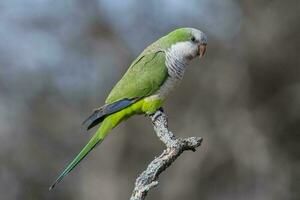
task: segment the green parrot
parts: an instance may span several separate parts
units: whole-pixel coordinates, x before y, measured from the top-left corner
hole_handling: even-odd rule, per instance
[[[86,155],[98,144],[102,142],[109,132],[121,122],[133,115],[138,114],[145,114],[150,115],[154,113],[161,107],[169,93],[181,82],[187,65],[192,59],[198,56],[201,57],[205,54],[207,42],[207,37],[202,31],[192,28],[179,28],[160,38],[145,49],[130,66],[125,74],[113,88],[105,101],[105,105],[95,110],[83,123],[88,129],[90,129],[102,122],[101,125],[91,139],[75,158],[62,172],[49,189],[50,190],[66,176],[69,172],[73,170]]]

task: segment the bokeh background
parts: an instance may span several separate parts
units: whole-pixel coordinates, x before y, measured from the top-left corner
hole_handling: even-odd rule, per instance
[[[0,200],[70,199],[109,200],[128,199],[132,191],[135,178],[164,147],[157,138],[149,120],[143,116],[136,116],[122,124],[99,146],[60,184],[52,192],[47,191],[49,186],[59,173],[88,140],[94,130],[88,133],[81,128],[81,123],[95,107],[102,105],[108,92],[122,75],[135,57],[149,44],[177,27],[195,27],[205,32],[209,39],[208,50],[204,59],[192,61],[182,84],[168,100],[164,110],[168,113],[170,127],[178,137],[199,136],[204,138],[203,144],[196,153],[184,153],[160,178],[160,184],[148,194],[148,199],[178,200],[176,199],[206,200],[242,199],[247,200],[295,200],[300,198],[300,151],[300,58],[299,54],[300,34],[300,1],[264,0],[198,0],[184,1],[166,0],[162,1],[114,0],[63,0],[0,0]]]

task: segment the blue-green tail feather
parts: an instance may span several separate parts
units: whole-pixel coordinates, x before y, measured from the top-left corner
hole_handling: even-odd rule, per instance
[[[49,190],[53,189],[57,183],[58,183],[70,172],[79,164],[81,160],[85,158],[85,157],[97,144],[101,143],[108,133],[124,119],[126,118],[126,112],[119,111],[122,113],[118,112],[114,114],[112,114],[106,117],[97,131],[87,144],[80,152],[75,158],[63,171],[50,187]]]
[[[96,147],[97,144],[102,143],[100,142],[104,139],[99,138],[98,134],[95,134],[88,143],[80,152],[75,158],[63,171],[59,176],[49,188],[49,190],[52,190],[55,186],[58,183],[70,172],[78,165],[81,160],[85,158],[88,153],[95,147]]]

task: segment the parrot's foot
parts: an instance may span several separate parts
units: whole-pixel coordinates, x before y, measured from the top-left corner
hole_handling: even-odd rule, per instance
[[[154,113],[147,115],[148,116],[151,118],[152,124],[155,120],[156,121],[157,118],[161,116],[164,112],[162,107],[160,108]]]

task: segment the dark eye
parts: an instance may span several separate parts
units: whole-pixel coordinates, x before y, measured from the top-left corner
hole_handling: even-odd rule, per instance
[[[194,36],[192,36],[191,39],[192,42],[195,42],[196,40]]]

